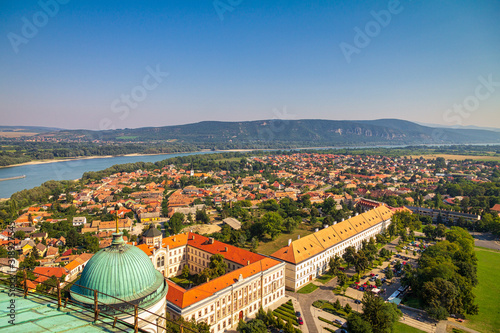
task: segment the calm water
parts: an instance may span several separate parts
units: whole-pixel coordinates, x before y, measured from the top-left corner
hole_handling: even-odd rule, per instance
[[[5,178],[17,176],[26,175],[26,178],[4,181],[0,181],[0,198],[8,198],[14,193],[21,190],[36,187],[49,180],[73,180],[81,177],[84,172],[102,170],[117,164],[140,162],[154,162],[173,157],[214,153],[211,150],[207,152],[199,152],[185,153],[138,156],[128,156],[79,160],[52,163],[33,165],[28,165],[4,168],[0,168],[0,178]]]

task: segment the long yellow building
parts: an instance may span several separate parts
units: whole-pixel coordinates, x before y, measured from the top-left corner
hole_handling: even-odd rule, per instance
[[[288,245],[275,252],[270,256],[286,263],[285,276],[285,287],[290,290],[296,291],[313,279],[322,274],[328,269],[328,265],[330,258],[336,255],[341,256],[347,247],[352,246],[356,248],[360,248],[363,240],[368,240],[386,229],[391,222],[393,211],[384,205],[373,209],[317,231],[314,233],[296,240],[289,240]]]

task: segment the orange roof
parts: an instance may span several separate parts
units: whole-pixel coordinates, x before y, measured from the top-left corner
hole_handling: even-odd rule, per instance
[[[168,301],[182,308],[187,307],[206,298],[223,289],[230,286],[239,280],[240,275],[245,278],[267,270],[281,263],[276,260],[262,256],[263,259],[249,265],[245,266],[198,286],[186,291],[186,290],[167,280],[169,284],[169,290],[167,296]]]
[[[137,245],[137,247],[147,254],[149,256],[153,254],[153,251],[154,247],[151,247],[146,244],[139,244],[141,245]]]
[[[230,261],[237,263],[241,265],[247,265],[250,261],[250,264],[258,261],[266,257],[265,256],[258,254],[215,240],[211,243],[209,242],[209,238],[196,234],[190,232],[189,234],[188,245],[192,246],[198,249],[208,252],[212,254],[222,254],[224,258]]]
[[[76,260],[71,261],[69,264],[63,267],[65,268],[69,271],[71,271],[79,266],[81,263]]]
[[[163,247],[169,246],[169,249],[171,249],[186,245],[188,241],[188,235],[187,233],[183,233],[181,234],[175,235],[167,237],[162,239],[162,243]]]

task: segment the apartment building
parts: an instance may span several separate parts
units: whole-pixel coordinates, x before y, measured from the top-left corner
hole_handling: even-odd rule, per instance
[[[216,333],[235,328],[239,320],[253,317],[261,306],[265,309],[274,304],[281,301],[285,294],[285,263],[262,255],[258,254],[196,234],[189,232],[163,238],[160,246],[147,245],[158,243],[150,241],[145,237],[146,244],[138,245],[151,259],[155,268],[163,273],[165,277],[170,277],[180,275],[185,264],[189,266],[190,272],[196,274],[208,267],[211,255],[222,254],[227,267],[227,274],[187,290],[168,280],[169,288],[167,296],[167,311],[172,318],[182,317],[187,320],[203,321],[210,325],[212,333]]]
[[[271,257],[285,262],[285,285],[287,289],[295,291],[299,289],[323,273],[328,269],[328,264],[331,257],[337,256],[342,256],[346,247],[353,246],[358,249],[361,247],[363,240],[368,240],[383,231],[391,223],[391,219],[394,212],[385,206],[380,206],[320,230],[314,233],[296,240],[289,240],[288,245],[273,253]]]
[[[443,223],[456,223],[461,217],[470,222],[477,222],[481,219],[480,215],[464,213],[444,210],[429,208],[420,207],[412,206],[404,206],[409,209],[413,212],[425,216],[430,216],[434,222],[438,222],[438,217],[441,216]]]

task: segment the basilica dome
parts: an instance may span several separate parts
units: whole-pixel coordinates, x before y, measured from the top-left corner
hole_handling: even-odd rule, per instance
[[[112,305],[119,308],[130,307],[125,301],[145,307],[157,302],[166,296],[168,290],[168,286],[162,274],[155,269],[150,259],[143,251],[136,247],[125,243],[121,233],[114,233],[111,246],[103,249],[96,253],[89,261],[82,272],[81,277],[70,289],[72,299],[89,305],[94,303],[94,290],[98,291],[98,302]]]

